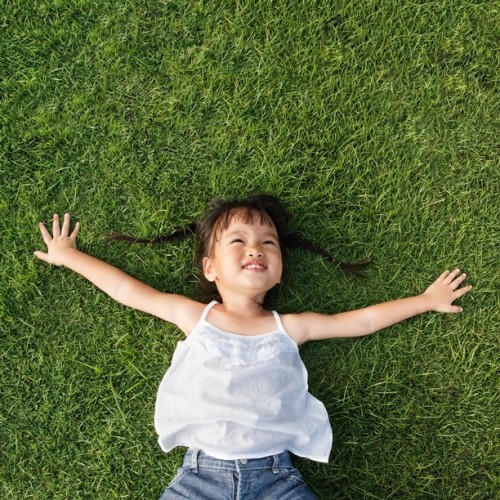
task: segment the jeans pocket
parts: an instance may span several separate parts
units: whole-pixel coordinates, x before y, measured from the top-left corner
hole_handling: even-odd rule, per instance
[[[282,469],[281,472],[286,480],[300,484],[307,485],[302,476],[298,470],[294,468],[290,469],[291,468],[285,468],[287,469]]]
[[[176,475],[174,477],[169,484],[167,488],[167,490],[179,482],[190,472],[190,468],[188,467],[180,467],[177,471]]]
[[[191,471],[188,467],[182,467],[178,469],[176,474],[162,494],[159,500],[168,500],[173,498],[177,498],[177,497],[174,491],[174,487]]]

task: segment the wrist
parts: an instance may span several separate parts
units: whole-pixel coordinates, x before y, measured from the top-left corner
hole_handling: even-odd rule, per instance
[[[71,264],[75,259],[81,252],[75,248],[70,247],[70,248],[61,249],[55,256],[55,260],[58,265],[66,267],[71,268]]]
[[[422,312],[430,312],[434,310],[434,302],[431,296],[427,292],[423,292],[422,294],[418,296],[421,302]]]

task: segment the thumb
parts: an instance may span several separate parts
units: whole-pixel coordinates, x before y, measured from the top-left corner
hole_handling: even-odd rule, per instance
[[[455,313],[454,314],[463,312],[463,308],[459,306],[457,306],[451,305],[445,312],[451,313]]]
[[[39,251],[35,251],[34,254],[34,256],[43,261],[48,262],[46,263],[51,263],[49,259],[49,257],[47,253]]]

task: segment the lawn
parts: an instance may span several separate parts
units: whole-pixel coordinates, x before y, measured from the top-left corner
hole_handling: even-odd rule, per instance
[[[495,2],[458,0],[401,2],[395,0],[269,1],[10,0],[2,6],[0,49],[0,356],[0,496],[5,499],[158,498],[182,461],[182,449],[164,455],[157,445],[153,419],[156,390],[182,333],[167,323],[121,306],[68,269],[51,267],[35,259],[32,251],[44,249],[36,224],[66,210],[82,225],[79,247],[162,290],[194,295],[198,289],[192,263],[193,241],[188,240],[161,247],[137,246],[105,239],[113,230],[148,238],[193,223],[213,196],[230,198],[263,191],[282,197],[294,215],[294,228],[330,250],[340,261],[373,261],[364,278],[345,276],[337,267],[301,250],[294,253],[292,274],[272,302],[279,312],[315,311],[333,313],[422,292],[445,269],[461,266],[475,290],[460,301],[465,311],[458,315],[424,314],[369,337],[311,343],[301,347],[312,393],[324,402],[333,425],[334,445],[328,465],[298,458],[297,465],[320,499],[396,498],[483,499],[498,495],[499,324],[498,263],[500,207],[498,185],[498,14]]]

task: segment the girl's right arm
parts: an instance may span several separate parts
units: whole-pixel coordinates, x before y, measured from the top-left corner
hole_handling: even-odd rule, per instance
[[[34,256],[48,263],[66,267],[78,273],[98,287],[115,300],[127,306],[152,314],[176,325],[187,334],[189,333],[200,316],[203,305],[180,295],[163,293],[151,287],[132,277],[115,267],[78,250],[76,245],[76,241],[80,227],[78,222],[70,235],[70,214],[65,214],[62,227],[60,227],[59,218],[56,213],[53,218],[53,232],[52,237],[43,223],[39,225],[42,236],[47,247],[47,252],[35,251]],[[194,324],[191,318],[195,318]]]

